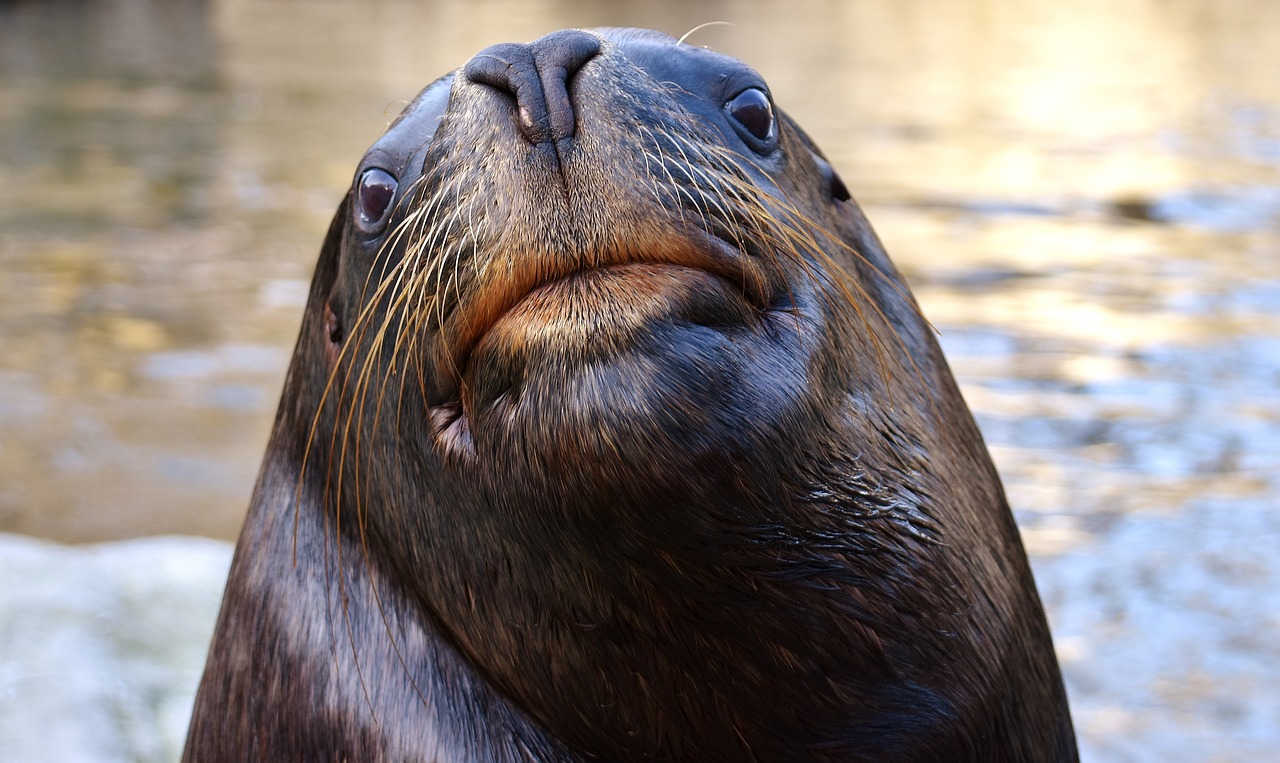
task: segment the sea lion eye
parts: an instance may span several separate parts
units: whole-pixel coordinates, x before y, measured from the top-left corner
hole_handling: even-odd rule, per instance
[[[361,223],[368,228],[375,228],[385,220],[398,186],[398,181],[386,171],[378,168],[369,168],[362,173],[358,182],[357,193],[357,204]]]
[[[769,141],[774,135],[774,117],[771,103],[765,92],[757,88],[750,88],[741,92],[726,104],[725,109],[732,118],[758,141]]]

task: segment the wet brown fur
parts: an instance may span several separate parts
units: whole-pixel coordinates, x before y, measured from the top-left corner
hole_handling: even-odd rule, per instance
[[[1064,690],[1030,569],[993,465],[928,326],[862,214],[811,140],[779,111],[776,145],[755,152],[722,124],[716,67],[751,85],[759,78],[739,63],[647,31],[600,30],[600,50],[571,77],[576,133],[556,143],[522,140],[512,98],[458,74],[445,91],[425,91],[366,162],[402,159],[403,183],[387,230],[362,232],[346,199],[327,234],[262,472],[238,547],[183,760],[568,760],[1069,761],[1076,755]],[[566,32],[522,48],[494,48],[481,56],[531,55],[541,66],[585,40]],[[416,143],[393,140],[432,108],[443,108],[438,126]]]

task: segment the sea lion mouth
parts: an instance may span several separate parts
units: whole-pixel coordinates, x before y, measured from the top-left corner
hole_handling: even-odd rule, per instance
[[[679,231],[669,229],[634,250],[603,253],[585,267],[537,257],[527,259],[526,266],[489,281],[462,299],[442,323],[429,361],[437,382],[428,389],[427,408],[431,432],[446,452],[469,453],[474,449],[471,437],[476,414],[502,399],[518,398],[526,380],[551,372],[562,374],[578,367],[633,361],[660,324],[674,331],[732,333],[754,329],[773,312],[788,310],[789,292],[772,263],[744,251],[741,242],[732,243],[706,230]]]
[[[554,350],[562,357],[597,360],[625,349],[630,338],[650,320],[676,320],[704,326],[747,326],[762,313],[779,306],[772,283],[778,280],[762,262],[719,236],[702,230],[668,232],[630,250],[608,252],[573,262],[550,256],[527,257],[518,268],[482,283],[471,295],[465,295],[441,324],[431,364],[439,381],[427,402],[433,409],[459,402],[482,362],[493,362],[498,346],[520,354]]]

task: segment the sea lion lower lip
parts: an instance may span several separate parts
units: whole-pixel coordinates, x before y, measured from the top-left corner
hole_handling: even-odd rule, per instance
[[[560,355],[593,356],[610,353],[631,343],[631,336],[655,321],[670,320],[706,326],[741,326],[753,320],[756,312],[741,288],[718,274],[679,265],[639,263],[580,271],[533,289],[502,315],[477,339],[464,372],[470,374],[477,358],[496,347],[511,347],[526,353],[552,350]]]
[[[763,312],[753,304],[740,285],[719,274],[686,266],[663,263],[631,263],[575,272],[532,289],[485,329],[465,354],[453,397],[427,404],[433,436],[450,452],[465,452],[471,448],[471,413],[506,391],[534,365],[551,363],[562,370],[565,364],[584,363],[620,355],[644,340],[642,336],[655,322],[666,321],[728,330],[749,325]]]
[[[682,273],[681,277],[704,285],[719,282],[715,290],[731,289],[741,310],[767,311],[774,303],[776,287],[770,284],[761,263],[717,235],[704,231],[694,231],[683,236],[656,240],[644,258],[617,255],[605,256],[597,266],[544,275],[541,279],[527,279],[523,285],[517,285],[518,279],[486,287],[487,296],[481,296],[453,317],[442,330],[437,340],[434,361],[435,381],[427,391],[427,404],[432,407],[447,406],[457,402],[475,350],[494,328],[528,299],[543,293],[549,294],[567,284],[603,283],[609,275],[635,278],[645,274],[651,279],[659,272]],[[688,321],[711,324],[718,322],[715,314],[697,315],[694,301],[685,304]],[[750,318],[744,313],[735,318],[731,309],[723,317],[726,322],[744,322]],[[716,300],[723,310],[725,300]],[[647,278],[640,278],[636,283],[644,284]]]
[[[666,301],[680,301],[687,312],[690,307],[706,307],[707,315],[681,315],[694,323],[716,324],[748,319],[747,296],[740,285],[735,285],[720,275],[703,270],[664,263],[637,263],[580,271],[540,286],[524,296],[506,313],[500,316],[478,340],[477,346],[510,325],[536,320],[544,313],[560,313],[543,318],[562,321],[604,316],[611,331],[617,330],[619,322],[633,313],[643,313],[642,318],[654,317],[653,305]],[[724,310],[725,295],[731,296],[738,309]]]
[[[483,390],[502,383],[494,379],[513,379],[550,358],[561,368],[583,362],[601,362],[635,349],[659,322],[726,329],[750,325],[759,315],[738,285],[713,272],[663,263],[636,263],[579,271],[540,286],[526,294],[478,336],[461,371],[469,386],[469,397],[484,398]]]

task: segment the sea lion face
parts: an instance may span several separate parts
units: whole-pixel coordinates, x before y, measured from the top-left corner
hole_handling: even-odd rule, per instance
[[[829,275],[832,262],[850,264],[848,247],[826,231],[839,230],[851,206],[838,178],[773,102],[763,78],[739,61],[653,33],[606,30],[557,34],[527,46],[497,46],[425,89],[366,155],[354,178],[340,280],[329,303],[342,329],[330,332],[336,343],[356,338],[343,359],[371,377],[381,399],[387,389],[424,424],[424,448],[456,465],[508,459],[513,451],[538,455],[549,465],[615,460],[632,442],[674,446],[688,456],[723,452],[746,440],[775,437],[813,392],[808,388],[815,354],[831,335],[826,300],[847,304],[849,284]]]
[[[336,274],[324,297],[325,331],[302,339],[325,345],[330,379],[310,436],[308,478],[323,479],[337,527],[357,535],[373,563],[391,570],[426,614],[502,693],[582,750],[657,753],[688,719],[698,719],[706,749],[731,749],[745,727],[763,740],[789,720],[773,711],[779,686],[808,687],[839,668],[858,681],[888,680],[893,636],[848,621],[847,610],[878,624],[898,605],[943,633],[960,606],[934,604],[932,589],[962,590],[950,569],[916,591],[912,568],[929,564],[934,525],[918,501],[946,471],[920,476],[936,432],[926,415],[954,390],[914,305],[843,185],[803,132],[778,109],[764,79],[742,62],[647,31],[560,32],[530,44],[494,46],[424,90],[364,157],[339,217]],[[844,722],[854,689],[843,689],[793,705],[814,730]],[[912,673],[895,702],[943,707],[923,677]],[[925,652],[944,656],[956,640]]]

